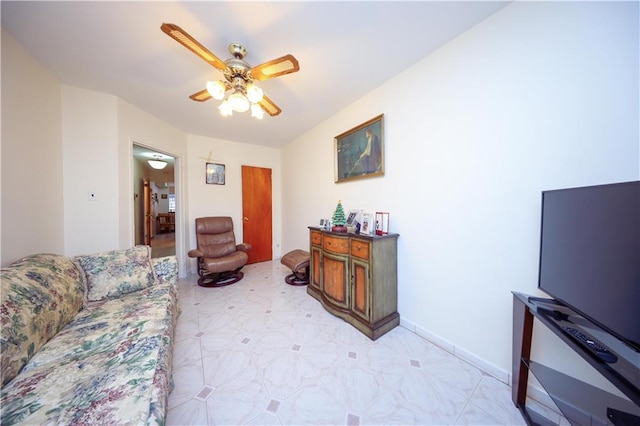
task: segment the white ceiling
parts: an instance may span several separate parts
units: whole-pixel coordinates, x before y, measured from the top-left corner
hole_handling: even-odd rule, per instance
[[[280,147],[302,134],[418,61],[509,3],[502,1],[325,2],[315,1],[272,2],[214,1],[183,2],[3,1],[1,5],[2,26],[63,83],[115,95],[187,133],[252,144]],[[265,94],[284,110],[278,117],[266,117],[261,121],[250,118],[250,113],[235,113],[233,117],[223,119],[217,111],[218,101],[200,103],[189,100],[188,95],[203,89],[207,80],[221,78],[221,73],[162,32],[159,26],[164,22],[177,24],[224,61],[229,57],[227,47],[230,42],[240,42],[246,46],[248,53],[245,59],[253,66],[292,53],[300,62],[300,72],[260,82]]]

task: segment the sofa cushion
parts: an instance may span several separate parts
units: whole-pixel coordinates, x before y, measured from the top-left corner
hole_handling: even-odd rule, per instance
[[[87,302],[93,302],[116,298],[128,293],[141,290],[155,284],[156,278],[150,257],[151,251],[149,246],[140,245],[126,250],[115,250],[89,255],[76,256],[75,258],[84,272],[87,280]]]
[[[31,357],[60,330],[71,321],[82,308],[84,288],[83,274],[68,257],[52,254],[38,254],[24,258],[1,270],[0,275],[1,288],[0,317],[1,327],[0,338],[2,385],[6,384],[16,376]]]

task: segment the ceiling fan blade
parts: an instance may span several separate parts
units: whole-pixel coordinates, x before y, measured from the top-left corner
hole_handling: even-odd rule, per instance
[[[222,71],[226,70],[226,64],[212,53],[180,27],[170,23],[164,23],[160,26],[162,31],[187,48],[214,67]]]
[[[271,116],[276,116],[280,114],[282,110],[265,95],[263,95],[263,97],[259,104],[263,110]]]
[[[282,57],[261,64],[252,68],[251,73],[253,78],[260,81],[299,71],[299,64],[296,58],[289,54]]]
[[[206,101],[212,98],[207,89],[204,89],[189,96],[189,98],[195,101],[202,102]]]

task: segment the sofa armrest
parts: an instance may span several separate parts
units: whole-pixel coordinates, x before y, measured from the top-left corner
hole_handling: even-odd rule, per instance
[[[188,252],[188,257],[195,258],[203,257],[203,255],[204,255],[202,251],[198,249],[193,249]]]
[[[235,246],[238,251],[242,251],[245,252],[251,249],[252,247],[250,244],[246,243],[241,243]]]
[[[165,256],[167,257],[155,258],[151,259],[154,272],[156,276],[159,283],[163,283],[167,282],[172,284],[173,286],[177,288],[178,274],[179,273],[177,257],[175,256]]]

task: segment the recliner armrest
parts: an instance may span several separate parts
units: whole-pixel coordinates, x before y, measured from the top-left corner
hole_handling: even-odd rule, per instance
[[[203,257],[203,253],[201,250],[197,249],[193,249],[188,252],[188,256],[192,258],[196,258]]]
[[[248,250],[249,250],[253,247],[250,244],[246,243],[242,243],[237,245],[236,246],[237,250],[245,252]]]

